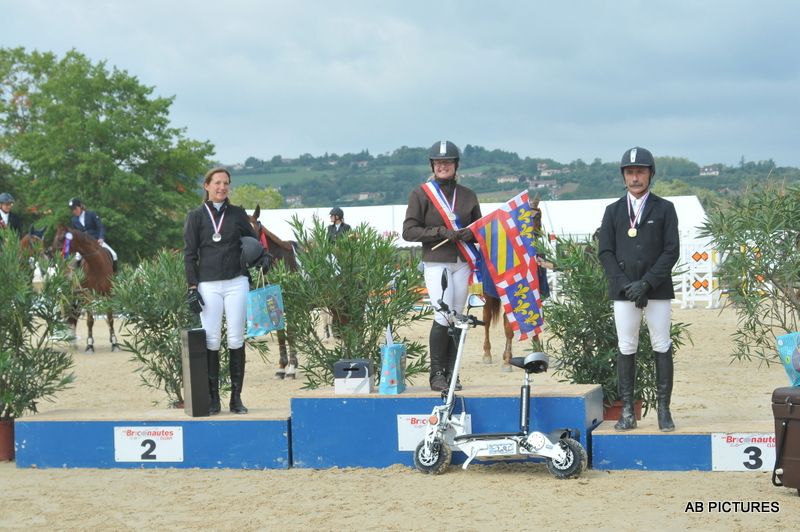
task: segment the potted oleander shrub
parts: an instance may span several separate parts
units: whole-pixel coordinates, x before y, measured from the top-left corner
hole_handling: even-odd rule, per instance
[[[424,284],[416,261],[395,247],[395,235],[381,235],[365,222],[334,241],[328,241],[325,225],[317,218],[307,230],[295,216],[291,223],[299,248],[300,271],[291,272],[279,263],[270,273],[270,281],[281,284],[288,322],[297,350],[305,354],[305,363],[301,364],[305,380],[304,387],[311,388],[333,384],[333,363],[343,359],[370,359],[377,377],[380,373],[381,362],[380,345],[386,342],[387,326],[393,331],[394,342],[406,344],[406,379],[428,372],[426,347],[418,342],[411,342],[400,334],[409,324],[429,318],[430,310],[418,308],[418,288]],[[321,329],[319,308],[333,315],[334,342],[325,342],[319,333]]]
[[[37,261],[43,272],[49,267],[40,257],[32,257],[21,249],[17,236],[12,230],[0,231],[0,300],[3,306],[0,315],[0,432],[5,436],[5,445],[0,441],[0,460],[13,459],[13,420],[29,413],[36,414],[41,400],[51,400],[61,391],[69,387],[74,380],[72,370],[74,363],[69,344],[69,329],[60,310],[67,302],[65,294],[71,294],[71,284],[65,273],[64,263],[57,260],[39,287],[34,287],[32,280]]]
[[[595,248],[590,243],[558,238],[553,261],[559,273],[558,298],[552,298],[545,303],[546,343],[548,351],[554,355],[554,373],[563,382],[578,384],[601,384],[607,419],[617,419],[620,415],[615,409],[619,400],[616,364],[617,338],[613,315],[613,305],[607,293],[607,282]],[[656,404],[656,386],[654,360],[648,330],[643,322],[636,365],[635,399],[644,415]],[[671,328],[674,357],[678,354],[680,347],[689,341],[688,324],[672,321]]]
[[[183,254],[179,251],[162,249],[151,258],[142,261],[137,266],[124,268],[115,278],[111,296],[105,303],[123,316],[124,324],[121,332],[123,349],[131,353],[131,360],[138,364],[136,370],[143,386],[163,392],[170,407],[183,407],[183,376],[180,331],[200,326],[199,317],[189,311],[186,301],[186,285]],[[229,391],[227,355],[221,358],[220,391]],[[248,345],[264,359],[267,351],[266,342],[247,340]],[[228,353],[224,346],[220,353]],[[223,329],[223,345],[226,337]]]

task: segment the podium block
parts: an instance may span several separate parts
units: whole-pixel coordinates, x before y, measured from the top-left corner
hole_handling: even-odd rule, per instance
[[[183,380],[184,388],[184,412],[191,417],[200,417],[209,416],[209,409],[210,405],[208,375],[208,365],[206,347],[206,338],[204,329],[193,329],[181,331]]]

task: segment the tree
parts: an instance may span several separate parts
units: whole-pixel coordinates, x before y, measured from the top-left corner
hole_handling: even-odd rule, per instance
[[[154,88],[145,86],[127,72],[106,66],[105,62],[93,63],[79,52],[72,50],[59,59],[53,53],[27,52],[24,48],[0,49],[0,78],[3,84],[0,94],[0,156],[12,166],[14,188],[30,211],[41,214],[40,224],[53,225],[68,218],[67,200],[78,195],[89,208],[100,213],[108,229],[108,239],[123,260],[150,255],[163,246],[180,246],[183,220],[190,207],[198,203],[198,178],[209,165],[208,158],[213,152],[212,144],[184,138],[185,130],[169,126],[169,110],[174,98],[153,97]]]
[[[260,205],[262,209],[275,209],[283,207],[284,201],[280,193],[275,189],[271,187],[267,187],[261,188],[252,184],[246,184],[237,186],[231,190],[229,197],[231,202],[236,205],[240,205],[247,209],[254,209],[256,205]]]
[[[691,185],[681,180],[676,179],[671,181],[658,179],[653,182],[652,191],[656,194],[663,197],[668,196],[673,196],[696,195],[705,208],[713,206],[719,199],[719,194],[711,190]]]
[[[730,205],[721,206],[707,211],[707,221],[702,228],[701,236],[711,238],[715,248],[723,259],[718,273],[722,288],[728,290],[728,301],[736,310],[738,317],[738,327],[734,337],[734,358],[749,360],[753,358],[766,363],[779,361],[775,343],[775,336],[797,331],[800,326],[800,254],[797,249],[800,242],[800,186],[766,182],[763,186],[752,186],[746,193],[734,199]]]

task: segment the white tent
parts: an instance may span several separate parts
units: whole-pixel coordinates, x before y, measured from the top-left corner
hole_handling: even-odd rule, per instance
[[[540,205],[543,213],[543,227],[548,234],[578,238],[588,238],[600,225],[605,207],[618,198],[604,199],[553,201],[542,201]],[[406,209],[405,205],[348,207],[344,209],[345,221],[354,227],[365,221],[380,233],[387,234],[394,233],[398,235],[398,244],[402,246],[414,246],[419,244],[405,241],[400,238]],[[313,216],[317,217],[328,226],[330,207],[324,208],[278,209],[261,211],[260,220],[264,226],[283,239],[290,240],[295,239],[289,222],[293,216],[297,216],[307,229],[311,227]],[[682,236],[694,236],[705,219],[705,211],[696,196],[674,196],[666,198],[675,204],[679,220],[679,229]],[[483,213],[487,214],[500,207],[501,203],[482,203],[481,208]]]

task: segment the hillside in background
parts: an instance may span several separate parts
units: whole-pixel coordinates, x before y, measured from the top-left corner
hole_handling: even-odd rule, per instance
[[[287,207],[303,207],[398,204],[405,203],[411,190],[431,175],[426,148],[410,148],[404,146],[391,153],[373,156],[367,150],[354,154],[314,156],[308,153],[292,160],[277,155],[266,161],[251,157],[242,164],[230,165],[234,187],[245,184],[275,188],[280,192]],[[515,153],[467,145],[463,151],[459,169],[462,182],[477,192],[482,201],[504,201],[520,190],[527,188],[538,191],[544,199],[587,199],[619,196],[623,189],[618,163],[595,160],[589,163],[580,160],[564,163],[544,158],[521,158]],[[777,167],[772,160],[755,162],[742,160],[736,167],[719,163],[701,165],[680,157],[656,157],[657,172],[654,184],[663,195],[696,194],[705,202],[712,198],[739,193],[751,182],[767,180],[800,181],[800,169],[789,167]]]

